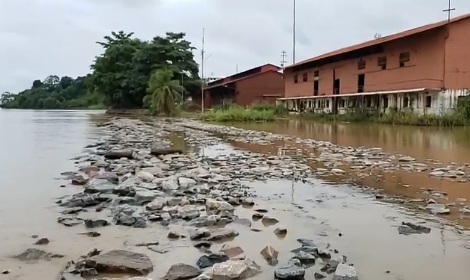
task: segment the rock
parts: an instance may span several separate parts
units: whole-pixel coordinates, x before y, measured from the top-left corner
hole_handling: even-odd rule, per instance
[[[299,260],[293,259],[285,266],[276,269],[274,273],[274,278],[276,279],[297,280],[303,280],[305,275],[305,269],[301,267],[301,264]]]
[[[206,279],[235,280],[241,280],[251,278],[261,273],[260,267],[254,262],[250,260],[230,260],[225,262],[215,264],[202,275],[201,276],[205,277],[200,279]]]
[[[163,197],[155,197],[150,203],[146,205],[146,209],[152,211],[164,209],[162,208],[167,204],[167,200]]]
[[[268,213],[268,210],[267,209],[260,208],[253,210],[259,213],[264,213],[262,214],[267,213]]]
[[[309,239],[300,238],[296,240],[303,246],[317,247],[314,242],[313,240]]]
[[[145,171],[139,171],[136,176],[144,182],[151,182],[153,181],[155,177],[152,173]]]
[[[116,186],[117,185],[111,182],[107,179],[103,179],[95,177],[86,183],[84,192],[87,193],[113,193],[114,190]]]
[[[423,226],[410,223],[402,222],[402,225],[399,226],[398,229],[399,234],[407,235],[414,234],[419,234],[426,233],[426,234],[431,232],[431,229]]]
[[[279,227],[275,229],[274,232],[275,234],[279,236],[283,236],[287,235],[287,229],[283,227]]]
[[[194,246],[194,247],[199,249],[203,247],[206,248],[210,248],[212,246],[212,242],[206,241],[197,241],[199,242],[195,242],[193,246]]]
[[[264,215],[260,213],[256,213],[252,215],[252,219],[253,221],[257,221],[263,218]]]
[[[152,148],[150,154],[154,155],[155,156],[167,155],[172,154],[182,154],[183,152],[182,150],[178,149],[174,149],[170,148],[166,149],[162,148]]]
[[[313,254],[307,253],[303,251],[300,251],[295,254],[294,258],[299,260],[303,265],[310,265],[315,263],[316,258]]]
[[[15,258],[22,261],[29,261],[46,260],[50,260],[54,258],[62,258],[65,256],[64,255],[49,253],[42,250],[37,249],[33,248],[29,248],[31,249],[28,249],[22,253],[13,257]]]
[[[187,220],[191,220],[196,218],[200,216],[201,212],[198,210],[197,206],[193,205],[186,205],[184,206],[179,208],[178,211],[178,212],[182,219]]]
[[[79,233],[79,235],[85,235],[89,237],[98,237],[102,235],[98,232],[86,232],[84,233]]]
[[[352,266],[351,266],[344,264],[339,264],[336,269],[333,279],[334,280],[357,280],[359,279],[355,268]]]
[[[148,190],[144,189],[139,189],[141,190],[137,190],[134,197],[135,201],[138,205],[142,205],[153,201],[156,197],[160,196],[162,193],[155,191]]]
[[[102,227],[109,225],[109,222],[105,220],[101,219],[96,220],[88,219],[83,221],[85,222],[84,223],[87,228],[91,228]]]
[[[414,158],[409,156],[406,156],[398,158],[398,161],[401,162],[411,162],[417,160]]]
[[[50,243],[48,242],[50,242],[48,238],[41,238],[34,243],[36,245],[46,245]]]
[[[215,264],[217,263],[221,263],[225,262],[229,260],[229,258],[227,255],[223,254],[212,254],[208,255],[205,255],[200,257],[197,262],[197,266],[202,269],[209,267],[211,267]]]
[[[169,178],[162,182],[162,189],[165,191],[174,191],[179,189],[179,187],[178,183],[175,178]]]
[[[62,224],[65,226],[70,227],[84,223],[82,222],[84,221],[79,218],[75,217],[60,217],[57,219],[58,223]]]
[[[193,228],[189,230],[190,239],[193,240],[199,240],[203,238],[209,237],[210,235],[210,231],[206,228]]]
[[[227,239],[231,239],[237,236],[238,236],[239,233],[234,230],[230,229],[217,229],[212,231],[211,230],[209,237],[205,238],[206,241],[222,241]]]
[[[174,230],[170,230],[167,236],[170,239],[179,239],[181,236],[182,235]]]
[[[178,179],[178,183],[180,187],[184,189],[189,189],[187,188],[192,187],[196,185],[197,183],[194,179],[183,177],[179,177]]]
[[[261,220],[263,224],[264,225],[266,226],[273,225],[279,222],[277,219],[269,216],[264,216]]]
[[[4,275],[6,275],[10,273],[10,271],[8,270],[3,270],[2,273]]]
[[[433,204],[429,204],[426,206],[426,210],[427,210],[433,214],[450,214],[450,210],[446,205],[442,204],[438,204],[432,203]]]
[[[326,275],[316,272],[314,274],[314,278],[317,279],[323,279],[327,277]]]
[[[106,253],[91,257],[86,260],[85,265],[86,268],[92,268],[96,269],[100,273],[121,274],[140,275],[146,275],[152,271],[153,271],[153,266],[149,257],[143,254],[133,252],[124,250],[113,250]]]
[[[214,214],[218,214],[222,212],[224,212],[233,213],[235,209],[230,203],[224,201],[220,201],[213,199],[208,198],[207,200],[206,198],[206,211],[209,213]]]
[[[72,179],[71,181],[72,185],[85,185],[88,181],[88,179],[81,175],[75,175]]]
[[[110,159],[118,159],[125,158],[132,159],[133,157],[133,151],[131,150],[127,150],[124,149],[120,150],[112,150],[105,153],[105,158]]]
[[[237,246],[232,246],[225,244],[224,244],[220,251],[226,255],[231,259],[242,256],[244,253],[243,249],[241,247]]]
[[[332,169],[331,172],[336,175],[342,175],[346,173],[344,170],[340,169],[335,168],[337,169]]]
[[[178,264],[172,265],[166,274],[163,278],[165,280],[183,280],[195,278],[201,274],[201,271],[197,268],[190,265],[180,263]]]
[[[233,222],[233,223],[242,225],[244,226],[251,227],[252,224],[250,220],[246,219],[242,219],[236,218]]]
[[[279,252],[272,247],[270,246],[266,246],[260,253],[267,262],[268,264],[272,266],[277,265],[278,261],[277,257],[278,257]]]

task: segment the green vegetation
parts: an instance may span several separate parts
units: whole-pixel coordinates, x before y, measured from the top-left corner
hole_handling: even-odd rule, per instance
[[[267,104],[259,104],[246,108],[244,108],[237,106],[232,105],[215,108],[205,113],[202,117],[204,120],[216,122],[252,122],[250,121],[266,122],[273,121],[278,116],[284,115],[289,112],[284,107],[280,106],[275,106]]]
[[[75,79],[65,76],[61,78],[52,74],[42,81],[38,80],[33,81],[32,87],[17,94],[6,92],[0,97],[0,107],[7,108],[36,109],[70,109],[85,108],[96,109],[103,108],[102,97],[95,92],[89,90],[90,75],[83,77],[79,77]]]
[[[180,84],[178,80],[173,80],[173,74],[171,70],[166,69],[162,69],[156,71],[152,74],[148,83],[148,88],[147,90],[150,95],[147,95],[144,99],[145,106],[148,106],[152,111],[156,112],[160,112],[166,115],[175,115],[178,111],[176,106],[177,102],[181,104],[182,100],[182,96],[183,88]]]
[[[176,98],[176,90],[184,100],[188,93],[198,91],[200,87],[200,79],[198,75],[198,66],[192,53],[194,49],[188,41],[184,40],[185,33],[168,33],[163,37],[158,36],[148,41],[135,38],[132,33],[112,32],[111,36],[105,36],[103,42],[98,42],[104,49],[103,53],[95,58],[91,66],[92,72],[86,76],[74,79],[67,77],[49,76],[43,81],[35,80],[32,87],[17,94],[9,93],[3,94],[0,100],[0,107],[6,108],[39,109],[99,108],[126,109],[140,109],[146,106],[156,111],[161,109],[167,114],[173,114],[177,106],[169,103],[182,101],[180,97]],[[152,73],[165,69],[168,84],[155,86],[158,77],[151,77]],[[158,95],[154,92],[163,92]]]
[[[437,115],[431,114],[418,115],[410,110],[401,111],[393,110],[385,114],[354,112],[341,115],[304,113],[299,116],[303,118],[321,121],[355,122],[371,122],[389,124],[424,126],[465,126],[470,125],[470,100],[467,99],[461,102],[456,112],[448,114],[442,113]]]

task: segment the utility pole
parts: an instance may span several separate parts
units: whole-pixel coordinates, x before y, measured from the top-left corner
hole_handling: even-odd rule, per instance
[[[443,11],[443,12],[447,12],[448,16],[448,22],[450,22],[451,18],[451,12],[456,10],[454,9],[456,8],[452,8],[452,4],[451,0],[448,0],[448,8],[444,10]]]
[[[284,49],[281,53],[281,68],[284,69],[285,65],[287,62],[286,60],[287,54],[285,50]]]
[[[205,30],[203,27],[202,34],[202,39],[201,58],[201,112],[204,113],[204,87],[205,83],[204,76],[204,59],[205,49],[204,51],[205,43]]]
[[[295,64],[296,45],[296,0],[293,0],[293,55],[292,60],[293,58],[293,64]]]

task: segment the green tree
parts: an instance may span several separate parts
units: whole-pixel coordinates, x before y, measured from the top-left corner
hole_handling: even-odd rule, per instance
[[[173,80],[173,74],[171,70],[165,68],[160,70],[155,71],[151,76],[148,82],[148,93],[151,94],[152,104],[152,108],[155,112],[162,113],[166,115],[175,115],[177,110],[176,103],[181,99],[181,95],[182,87],[178,80]]]
[[[103,42],[98,42],[104,49],[104,53],[97,57],[91,67],[93,71],[92,85],[105,97],[106,104],[113,108],[141,108],[145,106],[143,102],[146,95],[149,78],[154,71],[165,68],[169,69],[176,78],[184,80],[185,92],[198,90],[198,66],[194,59],[190,42],[184,40],[185,33],[166,33],[165,37],[156,36],[150,41],[145,41],[134,38],[132,33],[127,33],[122,32],[112,32],[111,36],[105,36]]]

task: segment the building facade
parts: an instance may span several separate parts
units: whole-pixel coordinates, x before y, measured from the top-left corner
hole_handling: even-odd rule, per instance
[[[421,114],[442,114],[454,111],[458,103],[459,97],[468,95],[470,87],[470,14],[447,21],[439,22],[334,51],[287,67],[284,72],[285,90],[285,97],[278,99],[278,103],[284,104],[293,111],[309,111],[319,113],[327,113],[340,114],[357,110],[379,112],[385,113],[391,110],[408,110]]]
[[[207,108],[218,106],[225,104],[235,104],[241,106],[247,106],[258,103],[275,103],[277,99],[283,97],[284,93],[284,82],[280,67],[270,64],[259,66],[215,81],[209,82],[204,89],[204,107]],[[201,102],[200,98],[195,102]]]

